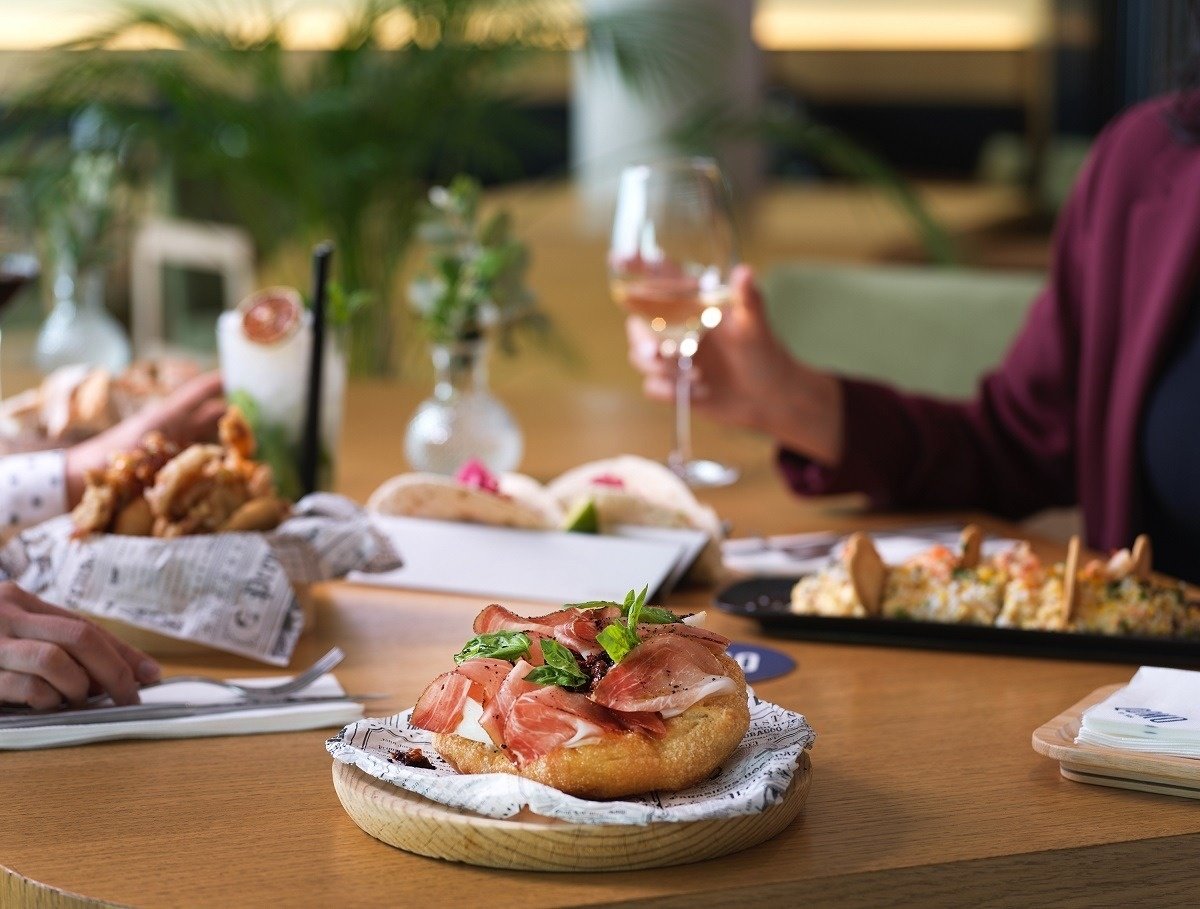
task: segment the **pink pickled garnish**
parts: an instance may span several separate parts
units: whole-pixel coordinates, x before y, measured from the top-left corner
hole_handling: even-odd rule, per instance
[[[597,486],[601,486],[619,489],[625,489],[625,483],[623,479],[618,476],[611,474],[601,474],[591,478],[591,484]]]
[[[455,476],[455,480],[461,485],[494,494],[500,494],[498,478],[488,470],[486,466],[478,459],[472,459],[463,464]]]

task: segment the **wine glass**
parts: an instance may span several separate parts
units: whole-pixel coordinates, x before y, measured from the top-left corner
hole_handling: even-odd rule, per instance
[[[705,158],[684,158],[628,167],[621,175],[609,255],[610,290],[617,304],[629,314],[643,321],[655,335],[661,356],[676,363],[674,444],[666,464],[692,487],[717,487],[732,484],[738,478],[738,470],[711,460],[693,459],[691,451],[690,394],[692,362],[704,332],[718,326],[730,300],[730,274],[737,260],[729,187],[715,162]]]
[[[0,187],[0,318],[4,315],[9,307],[19,296],[22,290],[36,281],[41,272],[32,227],[32,220],[17,187],[9,185]]]

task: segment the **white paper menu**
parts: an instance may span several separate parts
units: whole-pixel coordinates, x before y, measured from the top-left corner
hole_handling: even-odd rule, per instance
[[[691,564],[708,537],[700,531],[637,528],[632,536],[527,530],[405,517],[375,516],[376,524],[403,556],[403,568],[375,574],[351,573],[349,581],[371,585],[561,604],[622,597],[626,591],[648,585],[652,597],[665,593]]]

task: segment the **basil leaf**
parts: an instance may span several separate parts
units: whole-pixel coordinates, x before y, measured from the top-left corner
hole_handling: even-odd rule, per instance
[[[581,680],[567,672],[547,665],[543,665],[535,668],[524,677],[526,681],[545,686],[555,686],[567,688],[572,688],[583,684],[585,680]]]
[[[636,639],[636,627],[640,620],[640,616],[645,606],[646,599],[648,594],[648,584],[636,596],[633,600],[627,612],[627,624],[629,629],[633,632]]]
[[[680,622],[682,620],[673,612],[664,608],[652,606],[647,606],[642,609],[639,618],[639,623],[656,624],[668,624]]]
[[[564,604],[564,609],[574,608],[584,610],[590,610],[601,609],[611,607],[620,607],[620,604],[613,601],[587,601],[587,602]]]
[[[498,631],[479,635],[469,640],[453,658],[456,664],[479,658],[491,658],[509,660],[516,660],[526,655],[531,645],[529,637],[522,632]]]
[[[524,678],[528,681],[544,685],[557,685],[563,687],[576,687],[586,683],[587,679],[574,656],[566,647],[551,639],[542,639],[540,645],[546,665],[535,668]]]
[[[614,623],[607,626],[598,633],[596,639],[616,665],[639,643],[638,637],[625,626],[618,623]]]

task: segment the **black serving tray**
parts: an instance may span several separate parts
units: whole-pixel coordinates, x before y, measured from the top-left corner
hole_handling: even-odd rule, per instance
[[[716,606],[723,612],[757,620],[766,634],[808,640],[1071,659],[1186,667],[1200,665],[1200,640],[1026,630],[962,624],[865,618],[837,618],[790,613],[790,593],[799,577],[763,576],[744,579],[720,590],[715,597]]]

